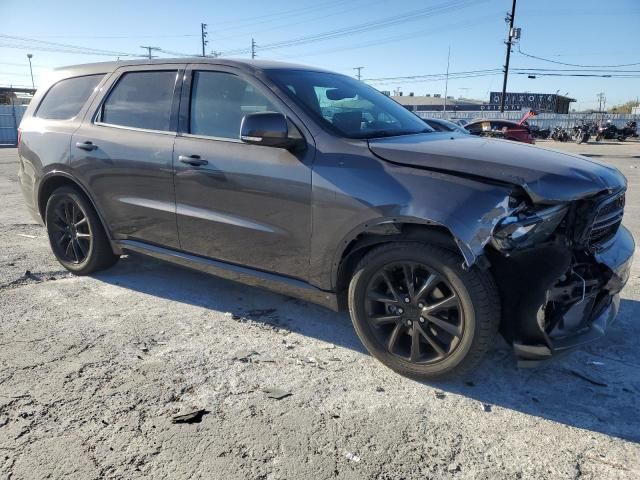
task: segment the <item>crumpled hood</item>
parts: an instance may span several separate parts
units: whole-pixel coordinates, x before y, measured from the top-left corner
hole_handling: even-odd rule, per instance
[[[385,160],[400,164],[425,168],[448,173],[473,175],[521,186],[535,203],[558,203],[586,197],[604,191],[614,191],[626,186],[626,178],[616,169],[581,156],[547,150],[530,145],[511,141],[447,133],[427,133],[369,140],[369,148],[377,156]]]

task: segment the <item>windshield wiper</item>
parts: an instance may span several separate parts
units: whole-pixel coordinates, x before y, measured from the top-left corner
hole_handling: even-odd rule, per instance
[[[396,130],[379,130],[366,133],[363,137],[367,139],[376,138],[388,137],[392,136],[413,135],[411,134],[430,133],[434,131],[430,128],[426,128],[418,131],[408,130],[410,131]]]

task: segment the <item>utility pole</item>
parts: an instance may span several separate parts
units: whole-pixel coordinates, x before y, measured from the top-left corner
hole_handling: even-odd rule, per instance
[[[448,49],[447,66],[446,71],[445,90],[443,112],[446,112],[447,103],[448,87],[448,81],[450,62],[450,45]]]
[[[201,23],[201,33],[202,53],[202,57],[206,57],[205,48],[208,43],[206,39],[207,35],[207,24],[203,23]]]
[[[604,121],[604,117],[606,106],[606,96],[604,92],[601,92],[597,94],[597,98],[599,102],[599,108],[598,110],[601,115],[601,119],[600,123],[602,124]]]
[[[33,78],[32,64],[31,60],[33,56],[31,53],[28,53],[27,56],[29,62],[30,72],[32,84],[32,87],[35,91],[34,76]]]
[[[468,98],[468,91],[471,89],[468,87],[460,87],[459,89],[464,91],[464,97],[462,98]]]
[[[360,67],[353,67],[355,68],[353,69],[357,71],[357,78],[360,82],[361,78],[361,70],[365,67],[361,66],[358,66]]]
[[[159,47],[147,46],[140,46],[140,48],[147,49],[148,51],[148,59],[150,60],[155,57],[152,53],[153,50],[160,50],[160,48]]]
[[[597,94],[597,98],[599,102],[599,107],[598,111],[602,113],[602,109],[603,101],[605,99],[605,95],[604,92],[601,92]]]
[[[255,59],[256,55],[256,47],[257,45],[253,37],[251,40],[251,58],[254,59]]]
[[[506,94],[508,74],[510,58],[511,49],[514,37],[516,37],[516,33],[514,30],[514,22],[516,7],[516,0],[513,0],[511,14],[507,14],[506,20],[509,24],[509,29],[507,39],[504,43],[507,45],[506,58],[504,69],[504,75],[502,93],[500,103],[500,112],[504,112],[505,98]]]

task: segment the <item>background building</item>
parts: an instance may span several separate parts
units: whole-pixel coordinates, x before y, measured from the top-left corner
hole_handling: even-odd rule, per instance
[[[408,95],[395,95],[390,97],[411,111],[443,111],[445,106],[445,98],[438,94],[420,96],[416,96],[411,93]],[[457,99],[450,96],[446,98],[446,111],[478,111],[484,102],[480,100],[459,98]]]
[[[539,93],[520,93],[508,92],[505,97],[504,111],[518,111],[533,109],[539,113],[553,113],[568,114],[570,105],[575,99],[563,95]],[[446,111],[453,112],[476,111],[500,111],[501,92],[491,92],[489,102],[473,99],[446,97]],[[401,93],[390,97],[411,111],[445,111],[445,98],[439,94],[416,96],[412,93],[405,95]]]
[[[521,93],[507,92],[505,96],[505,110],[514,110],[533,109],[539,113],[558,113],[565,114],[569,113],[569,107],[571,102],[575,102],[575,99],[563,95],[540,93],[533,93],[525,92]],[[489,103],[485,106],[484,110],[500,110],[502,92],[491,92]]]

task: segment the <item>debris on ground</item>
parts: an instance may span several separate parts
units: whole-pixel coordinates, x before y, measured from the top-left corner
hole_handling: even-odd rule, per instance
[[[605,364],[604,362],[596,361],[589,361],[588,360],[587,365],[594,366],[604,366]]]
[[[484,412],[488,412],[487,413],[492,411],[492,405],[488,404],[483,404],[482,407]]]
[[[199,409],[183,414],[177,415],[172,417],[171,421],[175,424],[187,424],[200,423],[204,415],[211,413],[205,409]]]
[[[443,399],[447,396],[446,395],[445,393],[441,391],[437,391],[436,393],[435,391],[435,397],[438,399]]]
[[[586,381],[594,385],[604,387],[608,387],[608,384],[596,376],[589,374],[583,372],[575,369],[569,369],[568,372],[573,375]]]
[[[385,389],[383,387],[379,386],[377,387],[376,388],[376,392],[382,393],[380,392],[385,392]]]
[[[250,363],[254,361],[252,357],[259,355],[259,353],[253,350],[249,350],[247,351],[241,351],[236,354],[233,358],[233,360],[237,360],[244,363]]]
[[[26,238],[33,239],[37,238],[37,236],[26,234],[18,233],[17,236],[20,236]]]
[[[358,455],[348,451],[346,451],[345,450],[344,455],[348,460],[356,463],[360,462],[361,458]]]
[[[287,391],[274,387],[264,388],[263,391],[269,399],[270,398],[277,400],[280,400],[289,396],[293,395],[291,392]]]
[[[255,319],[259,319],[266,316],[270,316],[277,311],[276,310],[275,308],[266,308],[264,309],[253,309],[246,312],[247,316]]]

